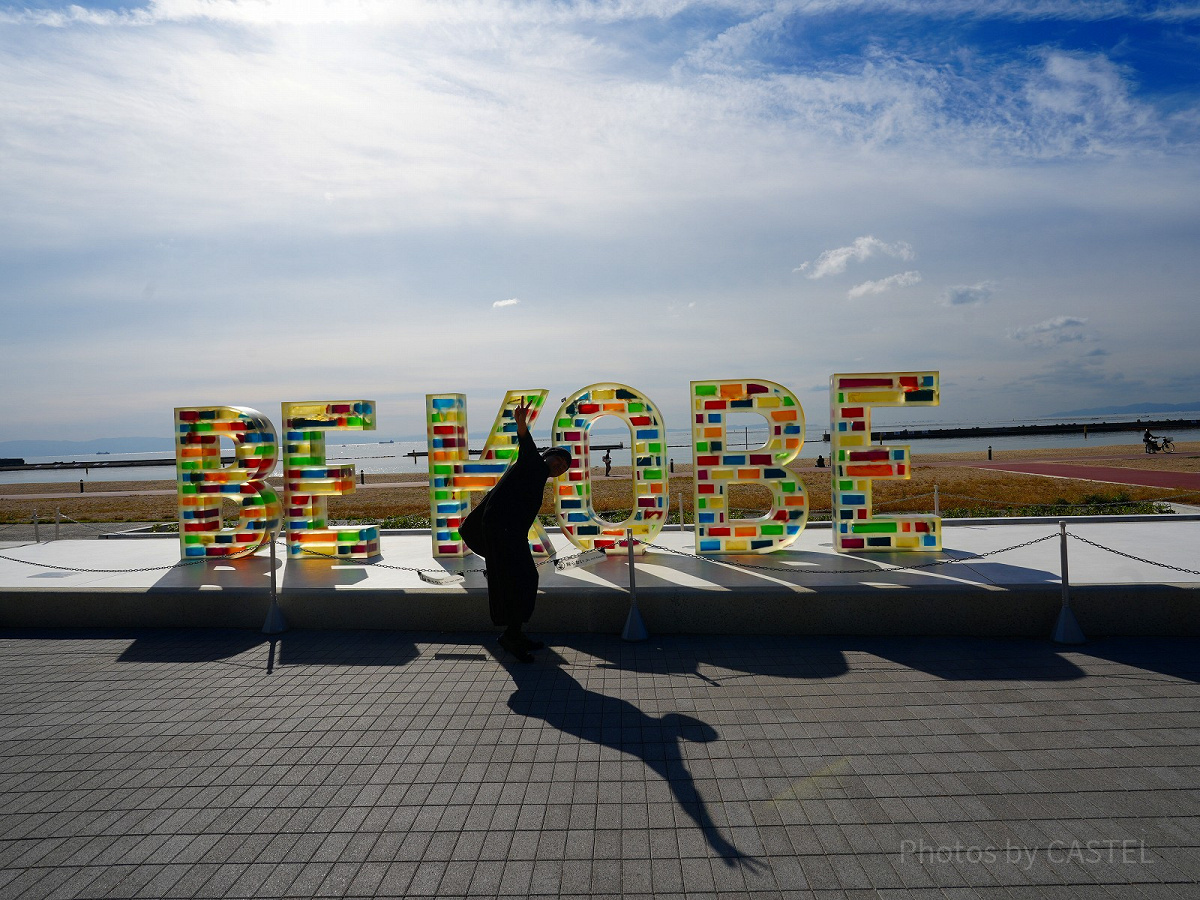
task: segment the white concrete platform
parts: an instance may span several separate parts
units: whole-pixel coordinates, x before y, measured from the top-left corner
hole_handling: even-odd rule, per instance
[[[636,588],[639,608],[651,632],[1049,635],[1061,605],[1059,525],[1053,520],[1019,520],[970,524],[947,520],[941,553],[836,554],[828,526],[810,525],[790,550],[764,556],[695,558],[691,532],[664,531],[637,561]],[[0,626],[261,626],[270,601],[270,556],[266,553],[235,561],[180,564],[175,538],[59,542],[0,545]],[[433,560],[428,532],[384,533],[381,556],[372,561],[276,560],[279,603],[291,624],[298,627],[475,630],[489,627],[482,559]],[[1071,603],[1086,634],[1200,634],[1200,575],[1176,569],[1200,570],[1200,520],[1150,516],[1141,520],[1067,519]],[[620,631],[629,607],[629,572],[624,554],[560,571],[543,564],[538,610],[530,628],[545,631]],[[462,569],[467,569],[462,583],[434,584],[420,577]],[[558,534],[551,534],[561,557],[578,552]],[[1084,543],[1090,540],[1127,556]]]

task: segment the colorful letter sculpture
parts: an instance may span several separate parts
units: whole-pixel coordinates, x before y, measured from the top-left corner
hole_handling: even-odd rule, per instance
[[[632,387],[614,383],[597,383],[579,390],[565,400],[556,417],[554,444],[568,447],[572,454],[571,467],[557,484],[556,509],[563,534],[580,549],[616,550],[629,528],[637,540],[648,542],[653,540],[665,523],[669,499],[669,484],[665,453],[667,448],[666,429],[655,405]],[[606,416],[615,416],[625,421],[632,437],[634,507],[630,517],[617,525],[598,518],[592,505],[591,489],[590,428],[597,419]],[[637,545],[635,552],[644,552],[644,547]]]
[[[379,526],[328,526],[328,498],[353,493],[355,489],[355,467],[351,465],[328,465],[326,461],[326,432],[334,430],[366,431],[375,429],[375,405],[373,401],[356,400],[332,402],[286,402],[282,405],[285,433],[284,466],[287,512],[287,544],[289,557],[364,559],[379,555]]]
[[[907,446],[871,446],[870,408],[877,406],[934,406],[939,404],[939,376],[937,372],[866,374],[834,374],[830,379],[832,496],[834,544],[836,551],[936,551],[941,549],[940,517],[933,516],[873,516],[872,511],[872,480],[901,480],[910,478],[910,452]]]
[[[278,532],[285,509],[288,556],[363,559],[380,554],[378,526],[328,526],[327,499],[355,491],[355,466],[327,464],[324,433],[333,430],[375,430],[374,401],[283,403],[285,506],[265,480],[273,471],[279,454],[276,430],[267,418],[253,409],[230,406],[185,407],[175,409],[177,485],[181,549],[183,558],[219,558],[252,553]],[[691,382],[696,551],[703,554],[766,553],[792,545],[807,524],[810,503],[804,483],[786,468],[803,446],[805,417],[800,402],[789,389],[767,380],[715,380]],[[589,385],[566,398],[554,418],[554,442],[572,451],[571,468],[554,483],[558,522],[565,537],[582,550],[618,551],[631,530],[642,553],[665,525],[669,502],[666,429],[659,411],[647,397],[627,385],[606,382]],[[838,552],[941,550],[941,518],[924,515],[875,516],[872,510],[872,481],[910,479],[910,448],[871,446],[872,406],[935,406],[940,402],[938,372],[834,374],[830,379],[831,443],[830,451],[834,546]],[[470,458],[465,394],[430,394],[426,396],[431,533],[434,557],[462,557],[468,551],[458,529],[471,508],[470,493],[491,489],[518,455],[515,409],[522,397],[530,407],[529,424],[532,429],[548,395],[546,390],[508,391],[477,461]],[[624,420],[632,438],[634,507],[628,518],[616,524],[598,517],[592,499],[590,437],[595,421],[608,415]],[[733,451],[726,440],[730,413],[753,413],[766,419],[771,430],[763,447]],[[729,485],[760,484],[772,493],[768,514],[753,519],[730,519]],[[553,548],[542,525],[535,521],[529,536],[532,552],[545,555]],[[222,501],[237,501],[241,513],[236,527],[223,528]],[[222,466],[221,436],[234,444],[235,463]]]
[[[776,383],[765,381],[714,380],[690,383],[693,409],[694,491],[697,553],[764,553],[783,548],[794,542],[807,523],[808,505],[805,485],[784,467],[797,456],[803,443],[804,419],[801,405],[792,392]],[[727,414],[753,411],[768,420],[770,431],[767,443],[761,448],[736,452],[727,448]],[[749,519],[728,519],[728,486],[736,483],[762,484],[772,491],[772,507],[765,516]]]
[[[527,422],[531,431],[548,393],[544,390],[508,391],[477,462],[469,457],[466,396],[462,394],[431,394],[426,396],[430,510],[434,557],[461,557],[468,551],[457,530],[470,510],[469,492],[484,492],[492,488],[518,455],[517,428],[513,413],[519,400],[524,397],[531,409]],[[529,533],[533,553],[546,555],[552,545],[541,524],[537,520]]]
[[[278,451],[276,431],[268,419],[252,408],[216,407],[175,408],[178,515],[182,558],[212,558],[251,553],[272,537],[279,527],[281,509],[276,492],[263,481],[276,466]],[[233,500],[241,506],[239,523],[233,528],[222,528],[222,500]],[[221,456],[221,436],[231,440],[235,449],[235,463],[223,468]]]

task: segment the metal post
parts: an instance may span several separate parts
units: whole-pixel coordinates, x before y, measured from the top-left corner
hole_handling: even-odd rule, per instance
[[[1062,602],[1063,606],[1069,606],[1069,577],[1068,554],[1066,526],[1066,521],[1059,521],[1060,533],[1060,563]]]
[[[55,515],[55,522],[54,539],[55,541],[59,540],[60,534],[61,512],[61,508],[56,506]]]
[[[1056,643],[1075,644],[1085,643],[1086,639],[1070,607],[1069,578],[1066,522],[1060,520],[1060,564],[1061,570],[1062,604],[1053,639]]]
[[[635,577],[634,544],[632,530],[626,530],[628,564],[629,568],[629,586],[631,601],[630,608],[622,635],[623,640],[630,641],[642,641],[648,639],[648,634],[637,605]]]
[[[270,577],[271,603],[262,630],[266,634],[276,634],[288,630],[288,625],[278,604],[277,587],[277,575],[276,571],[277,563],[275,539],[275,534],[268,532],[268,540],[270,547]]]
[[[988,459],[990,462],[993,458],[993,449],[991,445],[989,445],[988,448]]]
[[[35,543],[40,543],[39,520],[37,510],[33,510],[33,524]]]
[[[940,516],[940,508],[939,489],[937,484],[935,482],[933,493],[934,498],[933,505],[933,512],[934,516]]]

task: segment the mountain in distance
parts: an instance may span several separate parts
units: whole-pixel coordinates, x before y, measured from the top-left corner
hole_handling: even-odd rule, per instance
[[[1178,404],[1162,403],[1145,403],[1074,410],[1052,413],[1046,418],[1064,418],[1084,416],[1128,415],[1200,411],[1200,401],[1195,402]]]

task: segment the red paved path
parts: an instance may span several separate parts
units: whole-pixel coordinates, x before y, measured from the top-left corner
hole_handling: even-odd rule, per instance
[[[1008,462],[960,462],[959,465],[1010,472],[1124,484],[1193,490],[1200,491],[1200,473],[1192,473],[1157,470],[1147,470],[1071,463],[1031,461],[1012,461]]]

